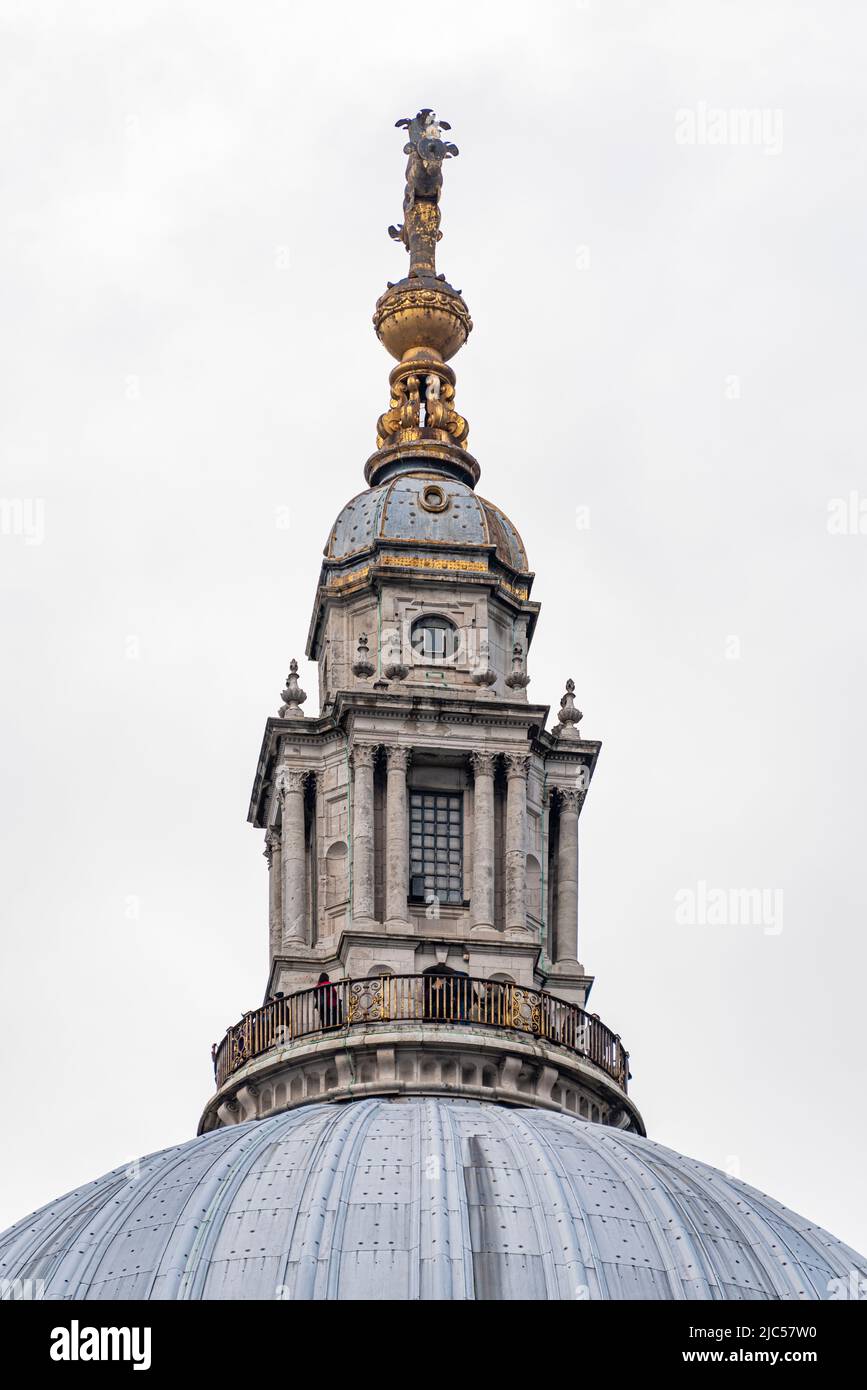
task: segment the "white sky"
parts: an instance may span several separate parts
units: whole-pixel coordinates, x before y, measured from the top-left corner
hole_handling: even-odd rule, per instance
[[[572,674],[587,733],[605,745],[583,817],[581,957],[598,979],[591,1003],[631,1047],[636,1097],[653,1138],[739,1175],[867,1251],[864,1187],[865,775],[865,534],[829,534],[829,501],[867,492],[863,438],[865,17],[857,3],[445,3],[415,11],[390,4],[5,3],[0,6],[0,88],[4,125],[2,497],[44,501],[44,543],[28,544],[11,511],[0,538],[2,572],[3,1118],[0,1225],[118,1163],[191,1136],[211,1085],[209,1043],[263,994],[267,951],[266,866],[245,814],[265,716],[276,711],[289,657],[302,657],[322,546],[339,507],[360,488],[391,366],[369,323],[376,296],[406,265],[385,229],[400,217],[404,158],[394,120],[431,104],[450,122],[462,156],[447,166],[440,266],[466,296],[477,327],[455,367],[482,485],[521,528],[544,607],[530,661],[530,698],[555,705]],[[783,927],[678,925],[674,895],[698,885],[783,892]],[[678,112],[763,111],[771,137],[748,144],[677,143]],[[315,704],[315,673],[302,661],[302,681]]]

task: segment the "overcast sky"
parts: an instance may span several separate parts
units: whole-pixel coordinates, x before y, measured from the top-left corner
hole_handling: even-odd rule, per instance
[[[864,1108],[867,499],[863,422],[865,17],[858,3],[615,2],[355,4],[3,2],[0,41],[3,138],[2,535],[3,1146],[0,1150],[0,1226],[116,1164],[192,1136],[212,1083],[209,1044],[262,996],[267,972],[267,892],[262,836],[244,823],[261,735],[294,654],[314,713],[316,674],[302,658],[323,544],[339,508],[360,488],[391,366],[369,323],[377,294],[405,271],[405,253],[385,232],[400,216],[404,160],[394,120],[429,104],[450,122],[461,157],[447,165],[440,266],[465,295],[477,327],[454,366],[484,493],[522,530],[543,608],[530,658],[531,699],[556,705],[568,675],[602,754],[582,819],[581,959],[597,978],[591,1004],[632,1049],[635,1097],[654,1139],[737,1174],[865,1251]],[[764,907],[745,925],[730,921],[736,893],[764,889]]]

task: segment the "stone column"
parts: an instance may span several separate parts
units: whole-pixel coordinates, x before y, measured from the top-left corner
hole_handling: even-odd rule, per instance
[[[495,834],[494,799],[494,778],[496,755],[490,752],[475,752],[470,755],[474,775],[473,826],[473,861],[471,899],[472,930],[494,928],[494,856]]]
[[[373,764],[375,749],[373,745],[355,744],[350,752],[353,771],[352,806],[352,917],[356,919],[374,919],[374,771]]]
[[[265,837],[265,849],[264,853],[269,871],[269,937],[271,961],[280,954],[282,943],[282,896],[280,835],[275,829],[267,829]]]
[[[507,930],[526,929],[526,846],[527,780],[529,769],[529,756],[515,754],[506,754],[507,795],[505,843],[505,926]]]
[[[558,788],[560,804],[559,835],[557,862],[557,891],[555,907],[555,963],[565,962],[576,963],[578,956],[578,821],[586,790],[579,788]]]
[[[323,848],[325,827],[325,774],[320,770],[310,774],[314,791],[313,830],[311,838],[311,848],[308,871],[311,876],[309,899],[311,904],[310,944],[316,947],[324,933],[324,911],[327,894]]]
[[[306,865],[304,797],[305,772],[283,767],[278,774],[278,786],[282,810],[282,826],[280,855],[282,888],[282,947],[284,951],[294,945],[308,944],[307,921]]]
[[[386,893],[385,916],[387,921],[406,923],[409,891],[409,836],[407,806],[407,771],[411,750],[404,747],[390,747],[386,749],[387,769],[386,812]]]

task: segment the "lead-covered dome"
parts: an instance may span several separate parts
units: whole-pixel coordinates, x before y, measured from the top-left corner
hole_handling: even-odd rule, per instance
[[[41,1209],[0,1236],[0,1277],[44,1279],[46,1299],[727,1299],[823,1299],[854,1271],[867,1276],[867,1261],[832,1236],[737,1179],[637,1135],[553,1113],[442,1097],[315,1105],[213,1132],[121,1168]]]
[[[330,533],[325,549],[326,560],[346,560],[381,543],[412,543],[424,547],[468,548],[493,547],[500,562],[519,574],[529,573],[527,556],[519,533],[507,516],[492,503],[477,495],[467,483],[438,472],[421,469],[401,473],[357,495],[341,511]]]

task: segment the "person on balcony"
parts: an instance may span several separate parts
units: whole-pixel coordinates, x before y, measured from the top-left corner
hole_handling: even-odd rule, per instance
[[[320,1018],[320,1024],[323,1029],[337,1027],[343,1023],[343,1011],[340,993],[334,983],[330,981],[329,975],[323,971],[320,975],[314,994],[315,1006]]]
[[[471,980],[465,973],[443,968],[442,973],[433,971],[425,972],[424,987],[424,1018],[429,1021],[443,1021],[456,1022],[477,1019],[477,1009],[478,999]]]

